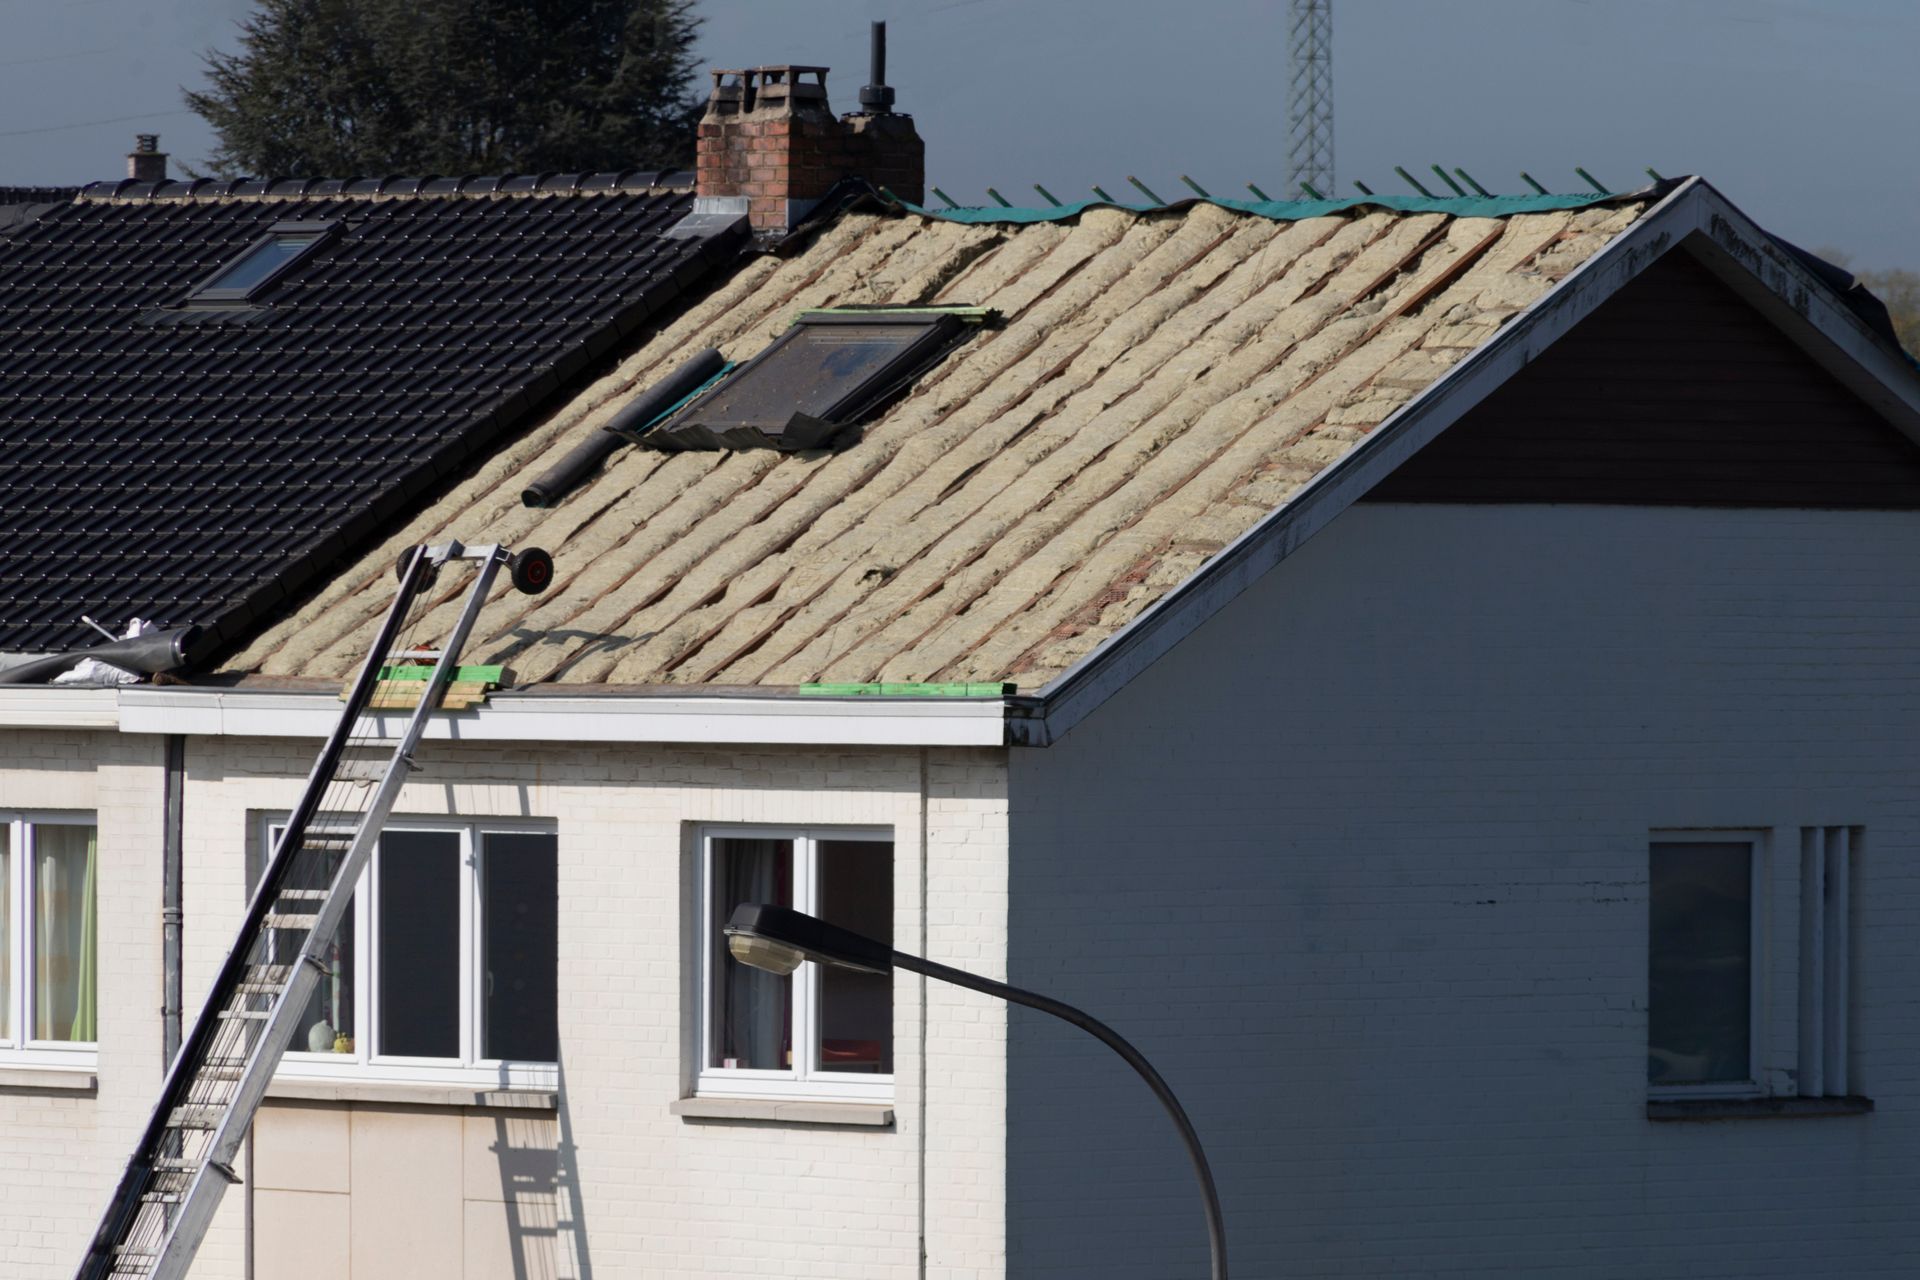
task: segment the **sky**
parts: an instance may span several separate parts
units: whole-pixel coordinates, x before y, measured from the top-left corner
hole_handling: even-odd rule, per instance
[[[1359,179],[1380,193],[1409,190],[1392,172],[1397,163],[1427,181],[1432,162],[1464,167],[1490,191],[1524,191],[1523,168],[1555,191],[1585,190],[1577,164],[1615,190],[1643,184],[1646,170],[1703,175],[1766,228],[1808,247],[1845,253],[1856,268],[1920,267],[1920,173],[1906,132],[1920,115],[1913,51],[1920,46],[1920,4],[1907,0],[1334,0],[1335,167],[1342,195]],[[985,203],[988,184],[1016,203],[1039,203],[1035,181],[1066,201],[1089,195],[1094,183],[1125,199],[1131,174],[1168,200],[1184,194],[1183,173],[1216,195],[1245,195],[1247,181],[1279,196],[1286,179],[1287,3],[1283,0],[701,0],[703,64],[731,68],[782,62],[827,65],[832,105],[850,111],[866,78],[868,22],[889,21],[889,79],[927,141],[928,179],[964,203]],[[134,132],[158,132],[177,173],[212,149],[212,132],[181,104],[182,88],[198,86],[204,50],[229,47],[250,0],[0,0],[0,185],[71,184],[122,175]]]

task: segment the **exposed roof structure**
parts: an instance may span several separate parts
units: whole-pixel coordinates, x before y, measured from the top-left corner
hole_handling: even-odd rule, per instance
[[[692,198],[642,173],[516,179],[102,183],[0,230],[0,539],[0,651],[43,651],[88,643],[82,613],[118,624],[132,614],[236,638],[403,507],[442,485],[505,432],[519,427],[622,338],[636,337],[662,307],[737,248],[739,237],[667,238]],[[325,225],[328,237],[247,301],[221,306],[186,306],[196,285],[284,222]]]
[[[391,594],[391,564],[402,546],[449,537],[546,546],[559,569],[550,593],[495,601],[467,660],[508,663],[520,683],[785,687],[820,681],[1013,681],[1026,693],[1045,685],[1172,590],[1635,222],[1647,204],[1644,197],[1496,218],[1358,208],[1287,222],[1205,203],[1151,213],[1103,208],[1025,225],[850,213],[794,258],[756,258],[572,402],[511,445],[239,653],[229,667],[268,676],[340,677],[358,661]],[[875,304],[969,304],[997,309],[1003,326],[976,335],[927,373],[906,397],[835,450],[666,453],[632,446],[551,510],[520,506],[526,484],[692,353],[712,345],[737,362],[763,349],[802,308]]]

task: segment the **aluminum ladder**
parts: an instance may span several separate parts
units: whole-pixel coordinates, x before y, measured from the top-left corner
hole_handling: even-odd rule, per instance
[[[350,906],[352,891],[408,775],[425,726],[457,669],[458,659],[501,566],[507,566],[514,585],[527,593],[543,590],[552,578],[552,559],[534,548],[514,555],[499,546],[466,547],[454,540],[442,546],[413,548],[399,563],[399,590],[335,725],[314,765],[299,803],[282,831],[235,941],[190,1035],[171,1066],[155,1109],[76,1274],[78,1280],[183,1280],[227,1187],[239,1181],[234,1162],[265,1091],[327,966],[321,957]],[[462,609],[399,739],[380,757],[352,759],[354,728],[366,709],[413,606],[444,566],[456,561],[475,561],[476,571]],[[342,786],[373,789],[349,836],[341,825],[314,826],[325,801]]]

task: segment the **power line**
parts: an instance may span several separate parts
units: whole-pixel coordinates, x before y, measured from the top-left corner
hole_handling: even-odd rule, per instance
[[[0,131],[0,137],[14,137],[94,127],[125,122],[162,119],[195,113],[185,109],[160,112],[147,112],[89,121],[16,130]]]

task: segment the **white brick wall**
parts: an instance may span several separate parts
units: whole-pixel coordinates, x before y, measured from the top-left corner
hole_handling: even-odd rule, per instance
[[[0,1274],[9,1277],[71,1276],[129,1149],[147,1118],[160,1073],[161,1039],[160,900],[161,771],[159,741],[99,733],[10,730],[0,734],[0,809],[91,811],[98,816],[99,1087],[96,1094],[55,1093],[24,1087],[0,1087]]]
[[[890,826],[895,831],[897,936],[943,960],[1003,971],[1006,862],[1004,752],[968,750],[505,747],[431,744],[395,812],[404,815],[512,816],[554,820],[560,849],[561,1144],[567,1152],[559,1276],[903,1278],[924,1275],[954,1280],[1000,1275],[1004,1238],[1002,1202],[1004,1014],[960,993],[937,993],[923,1029],[921,983],[903,975],[896,988],[897,1125],[891,1130],[680,1120],[667,1109],[684,1091],[693,1010],[687,996],[693,825],[700,822]],[[41,734],[4,740],[0,782],[101,811],[106,865],[136,868],[102,897],[102,933],[140,939],[104,962],[101,1100],[0,1100],[0,1273],[23,1280],[67,1276],[158,1085],[160,771],[158,742]],[[317,743],[193,738],[187,755],[185,987],[191,1014],[214,978],[245,904],[245,846],[262,814],[292,807]],[[242,1274],[244,1197],[230,1193],[193,1272],[199,1280],[233,1280]],[[142,1056],[132,1062],[116,1037],[137,1024]],[[468,1260],[466,1275],[493,1275],[501,1260]],[[127,756],[147,766],[135,779],[131,767],[104,763]]]
[[[1920,1151],[1920,926],[1920,514],[1773,511],[1367,507],[1352,510],[1052,749],[1016,753],[1011,764],[1011,978],[1084,1004],[1140,1043],[1186,1100],[1208,1145],[1225,1199],[1236,1274],[1251,1276],[1553,1275],[1601,1278],[1910,1275],[1920,1270],[1920,1233],[1912,1224]],[[1764,1042],[1769,1080],[1791,1086],[1797,828],[1842,822],[1866,827],[1856,932],[1855,1082],[1880,1108],[1868,1117],[1656,1125],[1644,1119],[1647,844],[1652,828],[1780,827],[1787,842],[1773,869]],[[1168,1124],[1143,1086],[1092,1040],[1019,1010],[1009,1026],[1009,1277],[1200,1275],[1206,1249],[1196,1190]]]

